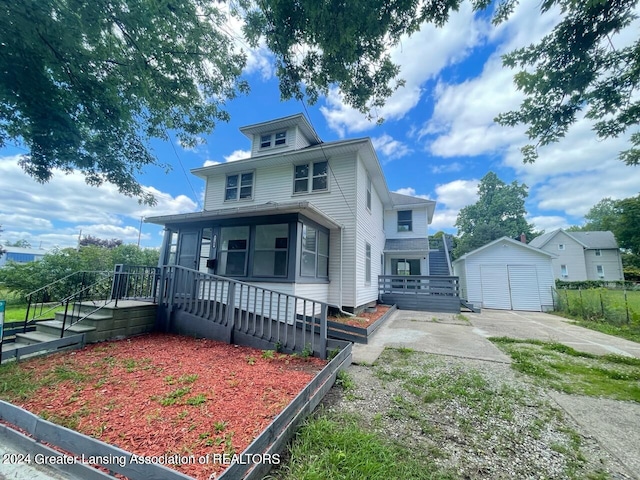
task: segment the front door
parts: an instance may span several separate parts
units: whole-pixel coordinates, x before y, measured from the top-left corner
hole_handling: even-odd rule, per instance
[[[198,269],[198,250],[200,235],[200,231],[198,230],[180,231],[178,246],[178,250],[177,265],[187,268],[194,269]]]

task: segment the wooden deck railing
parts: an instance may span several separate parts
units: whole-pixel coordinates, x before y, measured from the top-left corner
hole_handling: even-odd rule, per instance
[[[379,277],[379,299],[385,304],[395,304],[401,309],[428,310],[435,311],[460,312],[459,285],[459,278],[454,276],[414,276],[386,275]]]
[[[161,270],[157,304],[166,309],[169,326],[172,317],[177,311],[188,315],[193,319],[203,320],[215,325],[218,332],[222,326],[226,334],[226,341],[230,343],[234,341],[234,336],[248,336],[268,342],[285,351],[312,353],[322,358],[326,358],[327,330],[327,316],[328,304],[321,302],[264,288],[225,277],[218,276],[179,266],[163,266]]]

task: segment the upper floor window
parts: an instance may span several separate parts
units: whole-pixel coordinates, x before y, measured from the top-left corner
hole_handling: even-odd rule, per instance
[[[261,135],[260,140],[260,149],[269,148],[273,146],[277,146],[286,145],[287,139],[287,134],[286,129],[285,131]]]
[[[367,182],[366,201],[367,209],[371,211],[372,201],[372,186],[371,177],[367,175]]]
[[[398,213],[398,232],[410,232],[413,230],[412,225],[412,210],[399,210]]]
[[[321,161],[308,164],[296,165],[294,172],[294,193],[304,193],[322,191],[328,190],[328,161]]]
[[[595,256],[600,257],[601,255],[601,249],[596,249],[595,252]]]
[[[253,195],[253,184],[254,176],[253,172],[247,172],[245,173],[228,175],[226,179],[225,196],[225,201],[246,200],[251,199]]]

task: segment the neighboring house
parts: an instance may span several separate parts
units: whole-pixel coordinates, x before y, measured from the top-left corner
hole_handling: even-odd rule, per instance
[[[39,249],[26,248],[9,246],[3,246],[5,253],[0,258],[0,267],[4,266],[7,262],[26,263],[41,260],[44,256],[46,252],[45,250]]]
[[[575,281],[594,280],[615,281],[624,279],[621,257],[619,248],[613,233],[609,231],[569,232],[559,229],[534,238],[529,245],[539,248],[556,255],[553,261],[554,274],[555,278],[565,281]]]
[[[453,262],[454,274],[459,277],[461,298],[477,307],[497,309],[535,311],[544,311],[553,309],[552,289],[554,284],[552,265],[553,254],[507,237],[503,237],[464,255]]]
[[[240,128],[252,144],[250,158],[195,169],[191,172],[206,181],[204,208],[201,212],[147,218],[148,222],[164,225],[166,230],[161,263],[178,265],[247,282],[267,288],[327,303],[348,311],[355,311],[378,300],[378,276],[383,274],[412,275],[429,275],[428,227],[434,214],[435,202],[390,192],[370,138],[323,142],[302,114]]]

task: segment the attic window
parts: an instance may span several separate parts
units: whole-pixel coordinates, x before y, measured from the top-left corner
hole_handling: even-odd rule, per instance
[[[558,244],[558,250],[563,251],[565,250],[565,245],[563,244]]]
[[[279,146],[286,145],[287,141],[286,136],[287,138],[287,131],[276,132],[275,134],[269,134],[261,135],[260,140],[260,148],[263,149],[270,148],[273,146]]]

